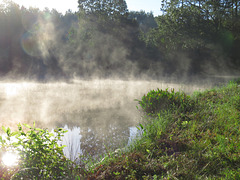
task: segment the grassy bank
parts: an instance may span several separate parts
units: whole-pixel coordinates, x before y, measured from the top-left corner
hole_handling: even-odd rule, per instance
[[[240,119],[240,90],[239,81],[231,82],[226,86],[216,88],[202,92],[197,92],[190,96],[188,96],[182,92],[174,92],[174,90],[162,90],[152,91],[145,95],[139,103],[146,114],[146,121],[138,127],[142,133],[142,137],[136,141],[126,152],[115,153],[106,157],[101,163],[97,165],[87,172],[86,176],[90,179],[187,179],[240,179],[240,127],[239,123]]]

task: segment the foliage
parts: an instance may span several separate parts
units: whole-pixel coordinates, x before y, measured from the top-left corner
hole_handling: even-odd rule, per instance
[[[214,1],[210,0],[204,1],[188,1],[184,0],[168,1],[162,0],[162,7],[163,15],[156,18],[158,25],[157,31],[154,33],[158,38],[154,43],[159,43],[158,46],[162,46],[169,50],[175,50],[192,49],[204,47],[210,43],[214,42],[219,43],[223,46],[227,44],[224,42],[220,42],[219,39],[221,39],[222,33],[227,31],[233,35],[236,41],[235,30],[229,27],[237,26],[238,21],[232,22],[232,19],[239,18],[237,14],[232,12],[235,10],[239,11],[238,7],[237,2],[229,3],[229,1]],[[230,26],[226,25],[230,23]]]
[[[157,27],[157,24],[155,20],[154,16],[152,12],[148,13],[146,13],[143,11],[137,12],[139,11],[131,11],[130,13],[129,11],[128,17],[129,19],[136,20],[139,25],[140,30],[144,33],[146,33],[150,31],[152,29]]]
[[[212,74],[221,72],[234,73],[227,70],[228,69],[239,71],[239,64],[240,54],[238,50],[240,45],[239,40],[239,15],[239,2],[235,1],[216,1],[212,0],[202,1],[194,1],[180,0],[170,1],[162,0],[162,15],[155,18],[158,26],[145,33],[141,37],[145,42],[148,47],[157,48],[161,53],[161,57],[164,67],[163,74],[173,75],[178,74],[177,70],[182,73],[186,72],[187,75],[195,75],[201,72],[205,74]],[[218,65],[222,63],[225,68],[221,70],[221,66]],[[181,69],[183,63],[185,68]]]
[[[24,127],[19,123],[17,131],[12,132],[10,128],[2,127],[6,134],[6,138],[1,137],[1,151],[6,152],[13,151],[19,155],[18,170],[12,177],[14,179],[24,178],[47,179],[59,179],[63,178],[70,177],[74,171],[73,163],[66,159],[63,154],[63,150],[64,146],[58,145],[61,138],[66,131],[64,129],[60,128],[54,130],[54,133],[49,132],[47,129],[43,129],[32,127],[24,123]],[[30,130],[23,130],[28,129]]]
[[[167,111],[157,111],[150,113],[151,117],[146,117],[146,122],[140,125],[139,129],[143,132],[141,138],[137,139],[131,147],[116,156],[109,156],[95,166],[87,176],[91,179],[161,179],[240,179],[239,161],[240,145],[239,121],[240,115],[240,87],[236,82],[232,81],[227,86],[219,87],[203,92],[195,92],[192,96],[188,97],[195,106],[191,106],[191,111],[183,112],[178,108],[171,108]],[[174,95],[172,92],[158,90],[163,93],[162,97],[170,97]],[[155,101],[155,106],[162,106],[162,99],[157,99],[160,101]],[[157,91],[151,91],[150,96],[156,98]],[[167,102],[171,104],[172,100]]]
[[[127,5],[125,1],[126,0],[120,0],[122,1],[116,0],[101,0],[97,1],[87,0],[78,0],[80,12],[81,14],[82,12],[88,15],[90,14],[94,14],[97,17],[105,16],[106,17],[112,17],[112,18],[120,15],[124,15],[128,10],[127,9]]]
[[[163,110],[166,110],[172,108],[179,108],[179,111],[184,112],[190,111],[192,104],[192,103],[189,96],[182,92],[174,92],[174,89],[171,89],[169,93],[168,89],[164,90],[157,89],[155,92],[155,90],[151,90],[148,94],[143,96],[141,101],[139,101],[139,103],[144,111],[148,114],[152,114],[153,115]]]

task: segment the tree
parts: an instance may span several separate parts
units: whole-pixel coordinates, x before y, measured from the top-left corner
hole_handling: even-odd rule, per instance
[[[145,33],[147,33],[150,29],[158,27],[157,26],[157,24],[155,20],[152,12],[148,13],[145,13],[145,11],[139,11],[141,12],[134,11],[130,11],[132,12],[129,12],[128,18],[134,20],[136,20],[139,25],[140,30]]]
[[[127,7],[125,0],[78,0],[80,13],[84,12],[86,14],[93,14],[99,16],[104,16],[115,17],[119,15],[123,15],[128,12]]]
[[[162,0],[162,7],[163,15],[156,18],[158,24],[158,28],[149,33],[148,39],[152,39],[152,43],[164,49],[174,50],[178,49],[199,48],[204,47],[208,44],[214,41],[218,41],[222,35],[223,31],[229,30],[233,33],[234,37],[237,37],[239,33],[235,31],[237,30],[239,18],[235,18],[237,13],[233,13],[234,10],[238,9],[238,4],[234,1],[223,0],[219,1],[215,0],[209,0],[201,1],[197,0],[193,1],[185,0],[176,0],[172,1]]]

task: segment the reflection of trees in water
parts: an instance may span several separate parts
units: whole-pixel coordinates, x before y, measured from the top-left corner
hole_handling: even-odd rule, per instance
[[[97,127],[96,126],[91,128],[87,127],[81,128],[81,150],[83,154],[88,156],[96,157],[109,151],[109,150],[113,150],[127,144],[128,138],[130,134],[130,131],[128,126],[116,126],[112,124],[108,123],[110,124],[104,124],[107,126]]]
[[[68,131],[64,134],[64,135],[60,144],[65,145],[67,146],[65,147],[64,147],[63,151],[66,157],[73,161],[77,161],[79,158],[79,154],[81,154],[81,151],[80,146],[81,142],[80,127],[67,128],[69,127],[66,125],[65,124],[64,129]]]
[[[136,119],[134,119],[138,117],[130,113],[133,113],[130,108],[127,110],[123,111],[123,108],[117,107],[119,108],[113,107],[114,108],[102,109],[103,108],[90,109],[87,111],[83,111],[76,113],[71,113],[62,115],[62,120],[59,121],[57,125],[62,128],[64,122],[68,124],[68,128],[73,129],[77,125],[80,129],[81,142],[80,144],[81,154],[86,158],[87,156],[96,157],[109,151],[109,150],[113,150],[119,148],[122,146],[127,144],[130,133],[129,127],[136,125]]]

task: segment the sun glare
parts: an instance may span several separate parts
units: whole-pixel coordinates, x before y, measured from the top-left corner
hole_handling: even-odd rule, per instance
[[[12,166],[17,165],[18,161],[18,155],[16,153],[12,152],[7,152],[3,154],[2,158],[2,162],[7,166]]]
[[[5,87],[5,93],[7,97],[16,96],[18,93],[18,89],[17,85],[11,84],[6,84]]]

